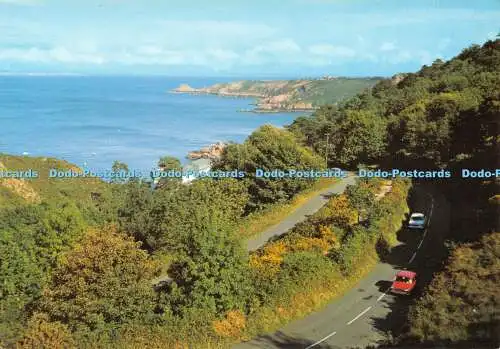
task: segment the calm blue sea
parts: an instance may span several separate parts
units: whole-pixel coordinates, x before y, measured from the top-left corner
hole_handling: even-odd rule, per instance
[[[82,166],[101,169],[110,168],[113,160],[120,160],[128,164],[131,169],[150,169],[162,155],[173,155],[183,160],[188,152],[218,141],[242,141],[258,126],[268,123],[279,126],[290,123],[297,115],[292,113],[274,114],[257,114],[236,112],[242,108],[250,108],[251,99],[231,99],[212,96],[196,96],[172,94],[166,92],[182,83],[188,83],[195,87],[206,86],[229,79],[208,79],[148,77],[81,77],[27,76],[2,76],[0,80],[0,153],[37,155],[61,158]]]

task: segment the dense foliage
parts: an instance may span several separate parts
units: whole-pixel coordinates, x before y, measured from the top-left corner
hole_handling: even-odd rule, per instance
[[[500,302],[500,295],[498,291],[498,286],[500,282],[500,233],[492,233],[484,236],[479,242],[466,244],[455,249],[452,254],[446,268],[435,277],[426,293],[413,308],[410,318],[410,335],[420,341],[433,342],[446,342],[469,341],[476,343],[485,342],[495,345],[500,339],[498,332],[500,321],[498,314],[498,306]]]
[[[154,264],[149,258],[147,253],[139,248],[139,244],[135,242],[129,237],[123,236],[109,228],[104,230],[90,231],[69,251],[62,255],[54,269],[49,283],[43,292],[40,308],[44,313],[48,314],[50,319],[68,324],[72,330],[81,331],[98,331],[149,316],[154,308],[154,293],[150,283],[158,268]]]
[[[311,181],[286,178],[275,179],[255,176],[257,170],[267,171],[295,169],[297,170],[320,169],[325,167],[324,163],[320,157],[312,152],[309,148],[300,145],[290,132],[266,125],[253,132],[243,144],[232,144],[225,149],[221,159],[213,166],[217,169],[231,171],[235,169],[246,171],[247,175],[245,180],[250,198],[247,204],[247,212],[263,208],[274,203],[284,202],[292,197],[300,191],[311,185]]]
[[[71,169],[72,165],[52,159],[0,156],[0,168],[38,168],[43,175],[38,181],[0,180],[0,346],[12,348],[97,348],[178,347],[201,344],[214,347],[271,329],[314,308],[341,293],[396,242],[395,235],[408,208],[409,180],[363,180],[330,199],[322,209],[258,251],[248,254],[234,233],[241,219],[268,207],[284,203],[312,184],[311,180],[258,178],[254,174],[256,170],[303,169],[324,169],[326,155],[329,164],[356,167],[362,164],[443,167],[454,169],[466,166],[473,168],[494,163],[498,142],[500,67],[500,40],[469,48],[448,62],[437,61],[413,74],[406,74],[378,82],[373,88],[343,102],[322,107],[312,117],[300,117],[286,130],[263,125],[242,144],[230,144],[213,168],[223,170],[242,169],[250,175],[242,179],[199,179],[187,186],[177,180],[160,181],[155,188],[150,181],[55,180],[44,175],[49,168]],[[498,275],[498,234],[487,235],[477,242],[483,233],[491,230],[498,213],[484,202],[495,201],[495,181],[483,181],[473,187],[454,180],[443,187],[457,213],[452,240],[469,244],[450,247],[451,255],[447,268],[440,273],[411,312],[409,331],[412,341],[482,339],[495,336]],[[157,165],[164,170],[181,168],[178,159],[164,156]],[[126,164],[115,162],[114,170],[127,170]],[[481,200],[471,200],[480,192]]]
[[[430,66],[425,66],[416,73],[401,75],[377,83],[374,87],[336,106],[325,106],[312,117],[299,117],[289,129],[303,136],[305,144],[312,146],[320,154],[328,153],[330,163],[353,166],[361,163],[381,161],[384,157],[393,162],[416,161],[426,164],[440,164],[470,156],[486,150],[494,150],[498,143],[498,121],[500,90],[500,40],[486,42],[483,47],[475,45],[465,50],[455,58],[447,62],[437,60]],[[326,135],[329,135],[330,142],[326,144]]]
[[[248,197],[246,190],[243,184],[234,179],[225,179],[218,181],[205,179],[199,180],[188,186],[177,183],[173,183],[153,192],[145,184],[138,182],[127,183],[124,201],[118,212],[119,220],[122,230],[133,236],[138,240],[143,242],[145,247],[152,251],[176,251],[187,252],[187,247],[192,241],[192,234],[208,225],[222,230],[234,225],[235,221],[241,216]]]

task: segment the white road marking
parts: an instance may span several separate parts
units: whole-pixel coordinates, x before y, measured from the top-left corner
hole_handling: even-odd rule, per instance
[[[372,308],[372,306],[367,307],[364,311],[359,314],[353,319],[346,324],[349,325],[350,325],[362,316]]]
[[[428,229],[427,227],[424,231],[422,238],[419,243],[416,250],[410,259],[408,263],[409,264],[411,264],[416,257],[416,255],[418,251],[421,247],[426,236],[428,231]],[[430,221],[431,221],[434,203],[434,201],[433,197],[431,197],[432,201],[431,202],[431,206],[429,214],[429,219],[427,224],[430,225]]]
[[[317,345],[320,344],[329,338],[335,335],[336,333],[337,332],[332,332],[332,333],[320,340],[305,348],[305,349],[309,349],[312,348]]]
[[[417,250],[420,249],[421,246],[424,240],[425,239],[422,239],[417,247]]]
[[[415,252],[410,259],[408,263],[409,264],[411,264],[415,258],[416,256],[416,252]]]
[[[422,245],[427,233],[428,229],[425,229],[421,240],[416,250],[407,264],[411,264],[416,257],[418,251]],[[312,344],[304,349],[309,349],[314,347],[322,343],[334,335],[338,332],[333,332],[328,335],[320,340]],[[373,307],[369,306],[363,311],[359,314],[353,319],[346,324],[350,325],[357,320],[366,313]],[[429,225],[431,220],[434,204],[434,199],[431,194],[431,208],[430,208],[428,224]],[[378,297],[376,302],[381,301],[387,294],[387,290]]]
[[[377,299],[377,302],[381,301],[386,295],[386,293],[381,294]]]

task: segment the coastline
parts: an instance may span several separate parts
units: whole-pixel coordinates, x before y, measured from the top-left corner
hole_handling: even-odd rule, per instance
[[[358,78],[344,77],[328,77],[288,80],[244,80],[206,85],[200,88],[195,88],[186,83],[182,83],[176,88],[171,89],[168,93],[177,94],[200,95],[212,95],[227,98],[252,98],[256,100],[252,109],[240,109],[239,112],[268,113],[293,112],[313,112],[325,104],[334,104],[373,86],[380,79],[373,77]]]
[[[287,108],[274,106],[268,103],[263,102],[263,100],[270,97],[262,95],[249,93],[223,93],[212,91],[206,91],[202,89],[198,89],[194,91],[180,91],[175,89],[166,92],[172,94],[200,96],[203,95],[209,95],[216,96],[224,98],[243,99],[250,98],[257,99],[257,103],[251,103],[256,107],[247,109],[238,109],[237,112],[247,113],[262,114],[286,113],[307,112],[313,112],[319,109],[318,107],[304,108],[295,108],[293,105]],[[267,106],[264,108],[261,106]]]
[[[311,102],[307,102],[297,97],[297,90],[303,89],[311,80],[284,81],[280,80],[270,81],[240,81],[222,84],[216,84],[208,87],[194,88],[187,84],[182,84],[178,87],[168,91],[168,93],[177,94],[200,95],[211,95],[226,98],[251,98],[256,100],[253,104],[255,107],[247,109],[239,109],[238,112],[245,112],[261,114],[268,113],[299,112],[311,112],[317,109]]]
[[[269,114],[288,113],[305,113],[314,112],[314,111],[319,109],[320,108],[302,109],[261,109],[256,108],[252,109],[240,109],[236,111],[242,113],[264,114]]]

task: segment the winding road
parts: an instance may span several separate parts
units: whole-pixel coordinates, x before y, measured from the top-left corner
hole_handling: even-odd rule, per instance
[[[248,240],[247,243],[247,251],[253,251],[258,249],[264,245],[271,239],[284,234],[298,223],[304,221],[309,216],[315,213],[327,203],[331,195],[341,193],[345,190],[347,186],[355,184],[356,176],[349,174],[344,178],[321,191],[316,195],[294,211],[278,224],[269,228],[255,237]]]
[[[342,193],[348,185],[353,185],[356,181],[356,176],[349,172],[346,176],[330,186],[322,190],[298,208],[292,212],[278,224],[272,226],[256,236],[247,240],[247,252],[255,251],[264,245],[271,239],[282,235],[299,223],[303,221],[316,212],[326,204],[332,195]],[[173,281],[168,275],[162,275],[152,280],[152,285],[159,285]]]
[[[450,217],[449,206],[445,198],[430,186],[419,186],[415,191],[415,202],[411,204],[414,211],[425,211],[429,215],[431,224],[423,231],[411,231],[403,228],[398,234],[399,243],[386,258],[375,266],[373,270],[352,289],[342,296],[329,303],[325,308],[302,319],[293,322],[273,334],[262,336],[247,342],[234,345],[235,349],[267,348],[336,349],[358,347],[363,348],[368,345],[372,345],[387,338],[387,333],[397,333],[404,327],[408,309],[413,297],[397,296],[388,293],[391,281],[397,270],[408,269],[416,271],[419,276],[417,286],[421,292],[422,286],[430,282],[432,276],[434,249],[440,249],[449,230]],[[249,242],[249,249],[258,246],[265,240],[261,239]],[[267,231],[271,238],[273,232],[281,232],[278,226]],[[336,189],[343,190],[342,185],[346,183],[342,181]],[[283,227],[292,223],[288,222]]]

